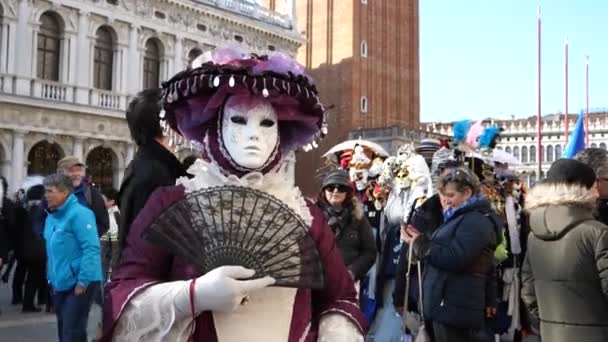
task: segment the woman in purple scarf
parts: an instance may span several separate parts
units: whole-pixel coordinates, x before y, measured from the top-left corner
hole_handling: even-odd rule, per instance
[[[354,285],[321,211],[304,198],[294,183],[290,156],[295,149],[313,141],[320,134],[326,110],[319,100],[316,88],[304,73],[302,67],[283,54],[247,57],[232,50],[215,50],[198,58],[191,69],[180,73],[163,85],[166,119],[173,129],[197,144],[204,156],[187,171],[195,177],[178,179],[176,186],[161,188],[154,192],[131,226],[120,264],[113,270],[111,282],[107,287],[104,315],[104,341],[194,341],[198,342],[255,341],[362,341],[367,325],[357,303]],[[268,277],[250,280],[255,271],[238,266],[223,266],[204,274],[197,273],[191,265],[141,237],[162,211],[196,190],[223,185],[235,185],[249,187],[269,194],[280,200],[296,213],[309,227],[309,233],[316,245],[323,265],[325,281],[323,289],[271,287],[275,280]]]

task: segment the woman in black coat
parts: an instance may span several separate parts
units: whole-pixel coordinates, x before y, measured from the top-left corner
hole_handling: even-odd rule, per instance
[[[411,228],[407,229],[406,242],[412,243],[415,256],[424,262],[423,291],[423,301],[425,318],[433,322],[435,342],[472,342],[476,331],[484,325],[484,312],[486,305],[486,288],[487,280],[493,269],[493,254],[502,234],[501,230],[503,225],[500,218],[491,207],[489,202],[480,195],[480,181],[468,168],[454,168],[443,174],[438,181],[438,189],[442,195],[444,208],[444,224],[429,238]]]
[[[362,204],[357,201],[350,186],[348,174],[342,170],[337,170],[330,173],[325,179],[320,193],[317,200],[317,204],[323,211],[330,227],[336,236],[336,243],[342,254],[344,260],[352,277],[356,281],[364,277],[376,260],[376,248],[375,241],[370,224],[364,214]]]

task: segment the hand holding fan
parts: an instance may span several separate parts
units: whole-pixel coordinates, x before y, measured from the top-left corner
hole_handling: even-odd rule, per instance
[[[163,247],[175,255],[180,256],[204,274],[220,266],[238,265],[255,270],[255,278],[267,276],[274,278],[277,286],[319,289],[324,287],[324,277],[323,268],[315,242],[308,232],[309,228],[295,212],[276,198],[266,193],[249,188],[237,186],[223,186],[204,189],[187,194],[185,198],[175,203],[163,212],[144,233],[144,238]]]

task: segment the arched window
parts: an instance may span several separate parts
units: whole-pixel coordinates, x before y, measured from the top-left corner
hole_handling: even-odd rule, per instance
[[[63,156],[63,152],[61,148],[58,144],[45,141],[40,141],[32,147],[28,155],[28,164],[27,175],[43,175],[45,176],[57,172],[57,166],[58,162]]]
[[[605,150],[607,149],[606,144],[602,142],[603,143],[600,143],[599,147],[604,150]]]
[[[40,18],[40,29],[37,38],[37,77],[43,79],[54,81],[59,81],[60,59],[61,31],[61,27],[56,15],[51,12],[46,12]]]
[[[91,182],[95,187],[103,192],[113,188],[113,183],[115,164],[115,155],[111,149],[102,147],[101,146],[93,149],[86,158],[87,172],[87,176]]]
[[[555,159],[557,160],[562,158],[562,146],[560,145],[556,145],[555,148]]]
[[[503,150],[502,146],[498,146],[496,147],[497,149],[502,151]]]
[[[591,146],[591,148],[597,148],[597,144],[596,143],[592,143]]]
[[[536,147],[534,146],[530,146],[529,151],[530,161],[531,163],[535,163],[537,158],[536,153]]]
[[[361,57],[368,57],[368,47],[367,42],[366,40],[362,40],[361,43],[361,48],[360,46],[361,53]]]
[[[155,39],[149,39],[146,43],[145,47],[144,64],[144,78],[143,83],[144,89],[158,88],[160,83],[160,72],[161,52],[159,44]]]
[[[368,111],[368,100],[366,96],[362,96],[360,100],[360,109],[362,113],[367,113]]]
[[[517,146],[513,148],[513,156],[517,159],[519,160],[520,158],[520,153],[519,146],[518,148]]]
[[[98,89],[112,90],[113,58],[114,60],[114,40],[111,31],[106,27],[101,27],[97,30],[94,53],[94,87]]]
[[[546,161],[549,162],[553,162],[554,158],[554,155],[553,146],[549,145],[546,148]]]
[[[512,150],[510,146],[508,146],[505,148],[505,152],[511,154],[512,152]]]
[[[193,61],[203,53],[199,48],[193,48],[188,54],[188,65],[191,65]]]
[[[521,150],[521,162],[523,163],[527,163],[528,161],[528,148],[525,146],[523,146]]]

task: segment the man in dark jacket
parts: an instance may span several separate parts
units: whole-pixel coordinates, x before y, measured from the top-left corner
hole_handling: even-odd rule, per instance
[[[608,151],[598,148],[588,148],[581,152],[576,157],[576,159],[584,163],[593,169],[596,176],[596,180],[594,185],[598,193],[599,197],[596,204],[595,217],[600,221],[608,225]]]
[[[522,275],[523,284],[522,297],[531,314],[540,320],[541,336],[544,341],[559,342],[573,341],[600,342],[608,341],[608,226],[594,219],[592,212],[595,205],[596,192],[593,188],[596,181],[596,176],[590,167],[576,160],[561,159],[553,163],[544,182],[531,189],[526,200],[526,208],[530,214],[530,225],[532,232],[528,238],[528,253],[523,266]]]
[[[77,198],[79,203],[87,207],[92,210],[95,216],[99,237],[106,233],[109,228],[109,219],[104,200],[102,195],[93,187],[89,184],[85,177],[85,165],[76,157],[72,156],[68,156],[59,161],[58,166],[58,171],[68,175],[72,180],[74,188],[74,194]]]
[[[0,270],[7,260],[9,251],[12,250],[12,243],[13,233],[16,228],[15,225],[14,205],[7,196],[8,188],[6,179],[0,176]]]
[[[183,165],[165,146],[165,140],[160,123],[160,115],[162,108],[160,91],[156,89],[151,89],[140,92],[129,105],[126,114],[127,121],[131,135],[138,148],[136,155],[127,167],[123,181],[120,188],[119,199],[119,206],[122,220],[119,224],[119,239],[122,250],[128,234],[130,226],[139,212],[144,206],[151,193],[159,187],[175,185],[176,179],[188,175]]]

